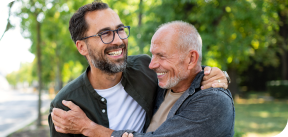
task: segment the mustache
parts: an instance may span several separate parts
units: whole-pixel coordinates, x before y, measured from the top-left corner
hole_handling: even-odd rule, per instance
[[[151,69],[157,73],[158,72],[165,72],[166,70],[159,68],[155,68],[157,69]]]
[[[110,50],[112,50],[122,48],[126,49],[126,45],[124,44],[122,44],[118,46],[113,46],[107,47],[104,51],[105,53],[109,51]]]

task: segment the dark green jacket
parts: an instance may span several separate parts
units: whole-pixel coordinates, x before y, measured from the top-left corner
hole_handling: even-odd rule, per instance
[[[135,100],[139,103],[146,112],[146,120],[144,128],[145,130],[149,125],[152,117],[153,111],[154,102],[157,88],[157,78],[156,73],[148,68],[151,58],[147,55],[139,55],[135,56],[128,56],[127,63],[127,68],[123,73],[121,82],[124,87],[125,91]],[[69,83],[62,89],[60,91],[55,98],[51,103],[50,108],[50,114],[54,107],[66,110],[70,110],[62,104],[62,100],[73,101],[77,105],[85,112],[89,119],[99,124],[109,128],[109,122],[107,112],[107,104],[106,100],[103,101],[102,97],[95,91],[88,79],[87,74],[90,70],[89,66],[84,73],[74,80]],[[49,115],[48,118],[50,129],[50,136],[55,137],[62,136],[60,137],[71,136],[84,136],[82,135],[63,134],[55,131],[54,125],[52,121],[51,115]],[[103,108],[106,110],[102,112]]]

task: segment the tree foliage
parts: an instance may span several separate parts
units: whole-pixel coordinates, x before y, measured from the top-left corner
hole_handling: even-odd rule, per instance
[[[267,66],[282,67],[283,79],[288,79],[287,68],[288,44],[288,0],[239,0],[235,1],[219,0],[124,0],[120,1],[112,0],[103,0],[118,14],[125,25],[131,26],[131,34],[129,38],[129,55],[142,54],[149,54],[150,42],[152,37],[158,26],[169,21],[182,20],[193,24],[197,29],[202,37],[203,45],[203,59],[202,64],[220,68],[224,70],[231,70],[232,75],[235,83],[240,73],[252,68],[260,71],[260,70]],[[42,55],[41,59],[43,68],[42,67],[43,83],[46,85],[54,85],[58,91],[62,87],[62,83],[66,83],[78,76],[87,67],[87,62],[85,58],[79,54],[73,41],[71,40],[68,28],[68,23],[70,18],[80,6],[90,3],[94,0],[82,1],[50,0],[27,0],[22,2],[23,7],[21,11],[18,15],[22,19],[21,26],[23,30],[23,36],[32,40],[31,52],[36,55],[36,46],[37,34],[36,27],[37,20],[41,25],[41,49]]]

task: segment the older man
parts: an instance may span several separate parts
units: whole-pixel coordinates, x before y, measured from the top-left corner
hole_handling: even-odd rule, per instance
[[[234,133],[234,122],[235,116],[233,100],[230,91],[222,88],[210,88],[205,90],[201,90],[200,87],[201,80],[204,74],[201,68],[202,40],[196,29],[190,24],[180,21],[174,21],[161,26],[153,36],[150,50],[153,56],[149,68],[154,70],[157,74],[158,81],[161,88],[158,92],[156,106],[157,110],[153,117],[146,134],[132,132],[136,137],[141,136],[167,136],[204,137],[233,137]],[[119,136],[124,132],[122,131],[114,131],[112,135]],[[122,137],[128,137],[127,131]]]
[[[116,130],[131,129],[138,132],[145,131],[149,125],[153,112],[154,101],[157,89],[157,77],[155,73],[148,68],[150,60],[149,56],[145,55],[131,56],[127,56],[127,51],[128,39],[130,32],[130,27],[123,25],[118,15],[104,3],[100,2],[94,2],[94,3],[83,6],[71,17],[69,24],[69,29],[72,38],[75,43],[79,53],[86,57],[90,65],[83,74],[73,81],[68,84],[60,91],[52,102],[50,112],[52,112],[49,116],[49,123],[51,132],[51,136],[83,136],[81,134],[88,136],[93,133],[88,129],[95,127],[100,127],[105,126],[100,130],[103,135],[111,135],[112,131]],[[206,78],[206,86],[210,87],[213,82],[220,80],[225,83],[217,83],[219,86],[227,88],[226,79],[220,70],[215,68]],[[71,121],[68,129],[60,125],[67,119]],[[80,107],[71,106],[71,102],[66,102],[61,100],[67,100],[72,101]],[[105,128],[104,127],[110,127],[112,130]],[[63,133],[73,133],[71,134],[61,134]],[[67,112],[61,110],[60,109],[66,110]],[[66,113],[61,115],[64,112]]]

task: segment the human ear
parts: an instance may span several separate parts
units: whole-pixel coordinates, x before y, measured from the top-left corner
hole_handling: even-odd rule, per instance
[[[81,40],[77,40],[76,42],[76,46],[79,53],[84,56],[88,55],[88,51],[87,46],[85,42]]]
[[[188,58],[189,56],[189,60],[188,69],[190,70],[194,68],[195,66],[196,65],[197,65],[199,57],[199,55],[197,51],[195,50],[190,50],[189,53]]]

